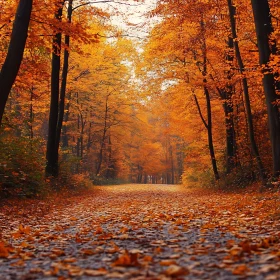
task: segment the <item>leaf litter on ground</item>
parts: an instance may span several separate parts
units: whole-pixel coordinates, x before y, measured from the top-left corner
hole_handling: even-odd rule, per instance
[[[162,279],[265,279],[269,280],[280,279],[280,214],[279,193],[260,193],[256,192],[224,193],[216,191],[191,189],[172,185],[124,185],[99,187],[80,196],[66,198],[61,195],[55,199],[46,201],[36,200],[28,203],[19,201],[15,204],[4,200],[0,208],[0,275],[2,280],[19,279]]]

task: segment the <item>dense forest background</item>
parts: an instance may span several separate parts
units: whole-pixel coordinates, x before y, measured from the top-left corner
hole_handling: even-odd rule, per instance
[[[280,169],[280,118],[279,114],[280,62],[279,50],[280,30],[280,0],[243,0],[237,1],[227,0],[163,0],[158,2],[153,9],[145,13],[147,24],[151,19],[152,27],[127,22],[125,26],[148,30],[150,35],[139,38],[137,31],[131,35],[112,23],[111,16],[120,17],[123,12],[122,6],[130,6],[140,10],[143,1],[113,1],[53,0],[35,1],[30,0],[10,1],[0,0],[0,108],[1,119],[0,142],[0,189],[2,194],[19,194],[30,195],[43,192],[50,186],[86,186],[92,184],[119,183],[123,182],[198,185],[209,185],[215,182],[221,187],[246,186],[252,182],[277,183]]]

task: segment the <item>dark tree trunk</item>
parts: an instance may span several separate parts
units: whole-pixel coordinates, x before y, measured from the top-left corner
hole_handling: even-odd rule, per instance
[[[224,111],[225,115],[226,131],[226,172],[228,175],[236,166],[236,146],[235,133],[233,115],[233,108],[231,99],[231,95],[229,96],[224,101]]]
[[[34,118],[33,105],[33,98],[34,92],[33,85],[30,90],[30,107],[29,122],[30,135],[30,139],[33,139],[34,138],[33,125]]]
[[[64,125],[62,128],[62,147],[64,148],[68,147],[68,140],[67,129],[67,125]],[[70,108],[71,92],[69,94],[69,99],[67,104],[66,105],[66,110],[64,118],[65,123],[67,123],[69,119],[69,117],[70,111],[69,113]]]
[[[148,182],[148,177],[145,173],[144,178],[144,182],[142,183],[147,184]]]
[[[59,31],[58,33],[54,35],[53,41],[52,60],[51,83],[51,98],[49,118],[49,124],[48,137],[46,157],[47,158],[46,171],[46,176],[51,176],[58,177],[58,150],[56,149],[57,145],[56,141],[57,139],[56,135],[58,118],[59,94],[60,70],[60,65],[61,43],[61,39],[62,35]],[[63,9],[63,1],[58,8],[55,15],[55,20],[61,21]]]
[[[142,168],[138,163],[138,172],[137,179],[137,183],[142,183]]]
[[[0,125],[1,125],[5,107],[8,97],[17,75],[22,61],[23,55],[28,34],[28,29],[32,10],[33,0],[20,0],[18,5],[14,23],[7,55],[4,63],[1,70],[0,77]]]
[[[107,125],[108,119],[108,100],[110,95],[109,93],[106,97],[105,113],[104,120],[104,125],[103,132],[101,140],[100,149],[98,159],[97,167],[96,171],[96,175],[100,174],[102,164],[103,160],[103,154],[105,146],[105,144],[106,134],[108,129]]]
[[[251,0],[254,16],[257,38],[259,54],[259,62],[263,69],[263,84],[267,107],[269,128],[270,138],[272,149],[273,167],[273,171],[274,175],[279,176],[280,174],[280,117],[279,106],[276,101],[280,98],[277,96],[275,88],[276,84],[272,70],[268,64],[270,57],[271,53],[276,53],[276,42],[272,41],[272,45],[270,45],[270,36],[272,35],[273,31],[271,16],[269,5],[267,0]]]
[[[107,179],[111,178],[112,179],[116,178],[116,173],[115,162],[112,155],[112,144],[110,135],[109,134],[108,141],[108,155],[107,164],[106,177]]]
[[[250,103],[249,90],[246,75],[245,77],[244,71],[245,69],[240,51],[239,46],[236,29],[236,23],[235,19],[236,15],[236,9],[234,5],[233,4],[232,0],[228,0],[228,6],[229,10],[230,22],[232,34],[234,45],[235,53],[239,68],[240,73],[243,75],[242,81],[244,97],[245,105],[247,116],[248,126],[248,130],[251,146],[252,151],[256,159],[261,179],[264,181],[266,177],[266,176],[263,164],[259,154],[258,148],[255,139],[254,133],[254,129]]]
[[[233,106],[232,102],[233,88],[231,80],[232,76],[232,72],[230,69],[227,74],[228,84],[225,89],[223,94],[224,104],[225,121],[226,127],[226,153],[227,157],[226,166],[226,173],[228,174],[236,167],[237,163],[236,150],[237,152],[236,141],[233,112]],[[228,40],[228,53],[226,58],[227,62],[231,64],[232,65],[234,57],[233,54],[234,50],[233,49],[234,46],[232,37],[231,36]]]
[[[213,170],[215,178],[215,180],[219,180],[220,176],[218,171],[217,164],[215,156],[214,146],[213,142],[212,125],[212,117],[211,104],[209,92],[205,84],[204,88],[204,92],[206,100],[207,108],[207,127],[208,141],[209,149],[212,165]],[[205,82],[206,84],[206,79]]]
[[[170,146],[170,153],[171,169],[171,184],[174,184],[174,176],[175,178],[174,174],[175,170],[174,172],[174,164],[173,153],[173,149],[171,144]]]
[[[65,35],[65,44],[64,57],[62,73],[61,82],[60,95],[59,102],[59,106],[58,119],[56,131],[56,147],[57,155],[59,152],[59,147],[61,135],[63,121],[65,108],[65,103],[66,89],[68,72],[69,64],[69,51],[70,41],[70,37],[67,33],[67,35]],[[72,6],[73,2],[73,0],[69,0],[68,3],[68,9],[67,13],[68,23],[71,24],[73,8]]]
[[[81,112],[81,124],[80,139],[80,156],[82,160],[84,156],[84,133],[86,121],[85,122],[82,114]]]
[[[199,106],[198,101],[195,95],[195,100],[200,113],[200,115],[205,126],[207,130],[208,139],[209,151],[215,180],[219,180],[220,176],[218,171],[214,148],[213,140],[212,127],[212,114],[210,96],[209,91],[207,87],[207,78],[206,80],[207,72],[207,51],[206,47],[205,28],[205,24],[202,18],[201,23],[202,43],[203,65],[202,76],[203,74],[203,81],[204,93],[206,101],[207,115],[207,122],[204,120]]]

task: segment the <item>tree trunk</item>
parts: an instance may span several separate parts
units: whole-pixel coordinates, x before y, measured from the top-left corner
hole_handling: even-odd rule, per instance
[[[67,125],[64,125],[62,128],[62,147],[64,148],[68,147],[68,140],[67,129]],[[64,118],[64,122],[67,123],[69,119],[70,102],[71,98],[71,91],[69,94],[68,103],[66,105],[66,110]]]
[[[271,53],[276,53],[276,42],[272,42],[272,46],[270,46],[270,36],[272,35],[273,31],[271,16],[269,5],[267,0],[251,0],[254,16],[258,46],[259,54],[259,62],[263,69],[263,84],[267,107],[270,139],[272,150],[273,168],[273,172],[275,176],[280,176],[280,118],[279,105],[277,105],[277,99],[279,99],[279,96],[277,96],[275,88],[276,84],[272,70],[268,64],[270,57]]]
[[[175,170],[174,172],[174,163],[173,154],[173,150],[172,145],[170,145],[169,150],[170,150],[170,154],[171,168],[171,184],[174,184],[174,176],[175,178],[174,174]]]
[[[144,178],[144,182],[142,183],[147,184],[148,182],[148,177],[145,173]]]
[[[206,101],[207,115],[207,124],[205,120],[204,121],[205,127],[207,128],[208,140],[209,149],[212,166],[215,179],[215,180],[219,180],[220,176],[218,171],[214,148],[213,140],[212,127],[212,114],[210,96],[207,86],[207,78],[206,80],[207,72],[207,51],[206,47],[205,28],[205,24],[202,18],[201,22],[202,42],[203,65],[203,69],[202,73],[203,77],[203,81],[204,93]],[[198,106],[197,98],[196,102]],[[202,114],[200,113],[200,114],[202,118]]]
[[[82,114],[81,112],[81,125],[80,140],[80,145],[81,143],[80,150],[80,154],[81,160],[83,159],[84,155],[84,133],[86,121],[85,122]]]
[[[235,133],[233,115],[233,108],[231,99],[231,95],[224,100],[224,111],[225,115],[226,131],[226,173],[229,174],[236,166],[236,148]]]
[[[1,125],[5,107],[8,97],[17,75],[22,61],[23,55],[28,34],[28,29],[32,10],[33,0],[20,0],[18,5],[14,23],[7,55],[4,63],[1,70],[0,77],[0,125]]]
[[[206,86],[204,86],[204,92],[206,100],[207,108],[207,127],[208,141],[209,149],[212,165],[213,170],[215,178],[215,180],[219,180],[220,176],[218,171],[217,164],[215,156],[214,146],[213,142],[212,125],[212,117],[211,104],[209,92]]]
[[[30,137],[30,139],[33,139],[34,138],[33,123],[34,119],[33,104],[33,100],[34,90],[33,85],[30,90],[30,106],[29,121]]]
[[[236,152],[237,150],[236,143],[235,128],[234,123],[233,110],[232,97],[234,89],[233,88],[231,79],[232,77],[232,72],[230,69],[227,74],[228,83],[224,91],[224,110],[225,114],[226,134],[226,153],[227,157],[226,168],[226,173],[229,174],[237,165],[237,161]],[[233,49],[234,45],[233,40],[230,36],[228,39],[228,49],[229,47],[228,53],[226,58],[227,62],[231,64],[232,65],[234,59],[233,54],[234,50]]]
[[[257,145],[255,140],[253,123],[251,109],[248,84],[247,79],[244,73],[244,66],[240,51],[239,46],[236,29],[236,20],[235,22],[236,11],[235,7],[232,2],[232,0],[228,0],[228,4],[230,20],[231,29],[233,38],[235,53],[237,60],[239,68],[240,73],[243,75],[242,81],[244,97],[246,111],[247,115],[248,125],[248,131],[252,150],[257,163],[261,179],[264,181],[266,177],[265,172],[262,161],[260,157]]]
[[[51,79],[51,98],[49,118],[49,124],[48,137],[46,157],[47,158],[46,173],[47,176],[51,176],[58,177],[58,150],[56,149],[57,145],[56,141],[57,139],[56,134],[58,118],[59,94],[60,69],[61,40],[62,34],[59,32],[54,35],[53,42],[52,64]],[[61,21],[63,9],[63,1],[58,8],[55,14],[55,19]]]
[[[98,162],[97,167],[96,174],[97,176],[100,172],[102,164],[103,158],[103,153],[105,145],[106,134],[108,129],[107,125],[108,117],[108,100],[110,95],[109,93],[106,97],[105,113],[104,120],[104,125],[103,132],[101,140],[100,149],[98,158]]]
[[[65,104],[66,89],[68,72],[69,64],[69,51],[70,41],[70,37],[67,33],[67,35],[65,35],[65,44],[64,57],[62,73],[61,82],[59,105],[58,120],[56,130],[56,149],[57,155],[59,152],[59,146],[63,121],[64,116]],[[73,9],[72,8],[73,0],[69,0],[68,3],[68,8],[67,15],[68,23],[71,24],[72,16]]]

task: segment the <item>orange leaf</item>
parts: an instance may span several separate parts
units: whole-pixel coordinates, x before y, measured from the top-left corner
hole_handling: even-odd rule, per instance
[[[3,242],[0,242],[0,258],[7,258],[9,255],[9,251],[8,249]]]
[[[249,268],[244,264],[240,264],[242,265],[239,265],[236,267],[235,268],[232,272],[234,275],[242,275],[249,271]]]
[[[106,269],[104,269],[102,268],[97,270],[89,269],[84,270],[84,274],[88,276],[100,276],[104,275],[108,273]]]
[[[177,263],[176,262],[175,260],[162,260],[161,262],[160,260],[160,265],[165,266],[173,265]]]
[[[100,227],[98,227],[95,232],[95,234],[102,234],[103,233],[103,229]]]
[[[81,250],[81,253],[85,255],[94,255],[96,252],[94,250],[90,249],[87,249],[85,248]]]
[[[21,223],[19,226],[19,231],[18,229],[19,233],[24,234],[29,234],[30,232],[30,227],[26,226],[28,227],[24,227]]]
[[[164,273],[165,275],[173,277],[177,277],[189,274],[189,270],[185,268],[181,267],[177,265],[170,265]]]
[[[135,266],[139,265],[138,258],[138,253],[135,253],[131,252],[131,253],[126,250],[124,254],[120,256],[119,257],[113,264],[115,266]]]

